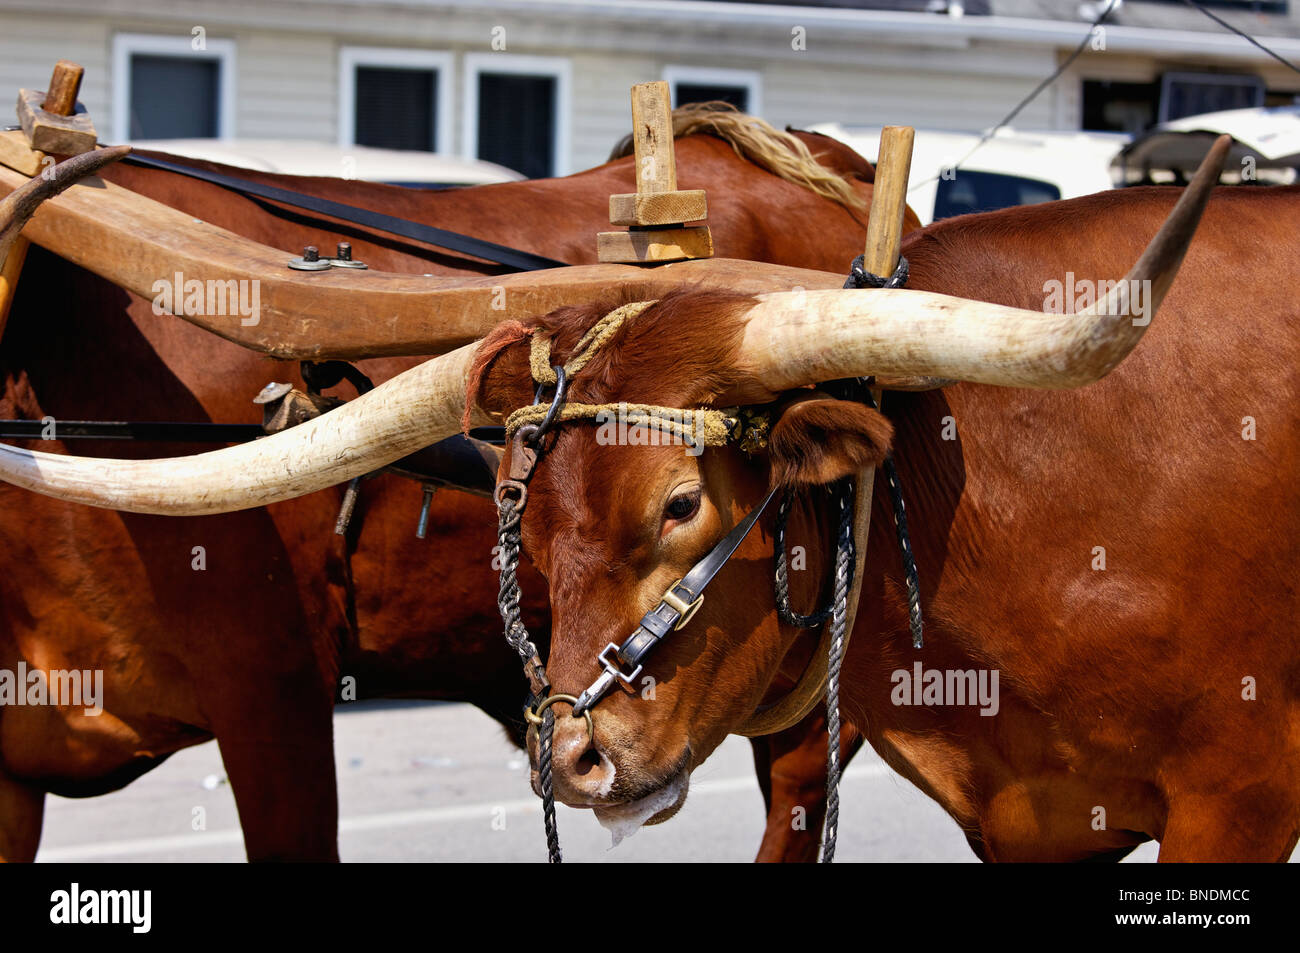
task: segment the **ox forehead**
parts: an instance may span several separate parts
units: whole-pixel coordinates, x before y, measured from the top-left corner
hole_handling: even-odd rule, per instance
[[[494,495],[500,509],[503,546],[526,507],[529,482],[552,429],[568,422],[598,420],[611,413],[630,416],[632,425],[663,428],[693,447],[736,445],[749,454],[765,449],[771,425],[771,412],[747,408],[720,410],[709,408],[680,409],[648,404],[581,403],[569,399],[568,383],[629,323],[659,302],[649,301],[620,305],[590,326],[573,346],[565,364],[552,364],[552,336],[539,328],[531,329],[528,365],[537,389],[533,404],[518,409],[506,416],[506,431],[511,444],[507,476],[498,482]],[[543,666],[530,642],[511,617],[506,618],[508,640],[523,657],[533,685],[536,706],[527,712],[530,722],[542,724],[538,713],[557,700],[572,703],[574,716],[585,715],[593,738],[589,710],[617,681],[630,686],[643,667],[644,660],[665,637],[689,623],[704,601],[704,592],[758,522],[780,487],[775,485],[736,525],[680,578],[671,583],[622,644],[611,642],[596,656],[603,673],[578,697],[550,694]],[[853,544],[851,531],[842,534],[841,547],[851,554]],[[554,388],[548,404],[540,400],[546,389]],[[851,502],[843,503],[845,514],[851,510]]]

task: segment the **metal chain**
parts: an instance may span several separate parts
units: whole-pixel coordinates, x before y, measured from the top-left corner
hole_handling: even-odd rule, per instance
[[[531,662],[537,671],[542,671],[537,650],[522,620],[521,591],[517,577],[521,546],[521,515],[515,501],[502,494],[498,499],[499,522],[500,583],[498,605],[504,624],[506,641],[519,655],[527,668]],[[542,723],[539,729],[539,748],[538,767],[549,863],[562,863],[556,818],[553,782],[552,745],[554,714],[549,708],[542,713]],[[533,708],[545,700],[534,693],[528,707]]]

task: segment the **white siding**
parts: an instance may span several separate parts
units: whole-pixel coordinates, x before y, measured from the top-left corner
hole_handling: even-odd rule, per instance
[[[751,70],[761,74],[765,118],[778,126],[834,121],[852,124],[902,123],[928,128],[977,131],[997,121],[1058,64],[1065,51],[1030,45],[971,41],[956,35],[885,39],[868,35],[840,36],[824,29],[808,28],[805,51],[791,49],[791,29],[799,24],[762,25],[661,23],[644,27],[623,22],[460,8],[417,7],[342,0],[317,5],[271,0],[40,0],[9,0],[0,0],[0,94],[12,97],[19,86],[43,88],[55,59],[75,59],[87,68],[82,98],[104,136],[112,128],[110,48],[115,31],[188,37],[193,26],[202,24],[212,38],[232,38],[237,46],[237,104],[234,136],[337,140],[339,48],[345,44],[445,51],[451,55],[451,141],[443,144],[444,152],[462,149],[464,55],[490,53],[494,26],[505,27],[508,54],[567,58],[572,64],[569,168],[580,169],[600,163],[630,127],[629,86],[661,77],[666,64]],[[1020,128],[1078,128],[1081,78],[1149,79],[1163,69],[1189,65],[1176,59],[1127,53],[1088,53],[1015,120]],[[1243,61],[1234,68],[1263,75],[1273,89],[1293,86],[1283,68]]]

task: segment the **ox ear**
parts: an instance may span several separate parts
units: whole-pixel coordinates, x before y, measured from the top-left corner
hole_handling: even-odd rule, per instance
[[[886,418],[876,410],[856,402],[818,397],[799,401],[787,407],[773,428],[769,439],[773,485],[792,487],[829,484],[869,466],[877,466],[885,459],[893,434],[892,426]]]

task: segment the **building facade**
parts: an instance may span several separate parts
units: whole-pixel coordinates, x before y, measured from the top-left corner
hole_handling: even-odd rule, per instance
[[[0,0],[0,89],[43,88],[55,59],[72,59],[87,68],[81,96],[105,141],[183,136],[296,139],[427,149],[495,161],[532,176],[564,174],[601,163],[630,126],[628,87],[653,78],[671,82],[676,102],[723,97],[779,126],[834,122],[858,125],[901,123],[924,128],[977,131],[994,124],[1087,38],[1085,52],[1014,120],[1018,128],[1136,130],[1159,119],[1233,106],[1292,102],[1300,91],[1300,76],[1177,0],[1122,0],[1103,27],[1089,34],[1103,0],[825,0],[800,4],[671,0]],[[1289,0],[1218,0],[1212,10],[1291,60],[1300,60],[1300,14]]]

